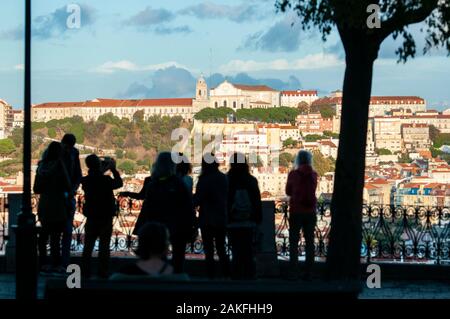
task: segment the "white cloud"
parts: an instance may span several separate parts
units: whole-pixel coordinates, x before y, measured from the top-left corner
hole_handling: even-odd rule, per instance
[[[261,62],[250,60],[233,60],[226,64],[221,66],[219,70],[224,73],[261,71],[266,70],[291,70],[314,69],[324,68],[342,65],[344,62],[338,58],[336,54],[320,53],[315,54],[311,54],[299,59],[291,61],[284,59],[279,59],[271,61]]]
[[[24,64],[17,64],[19,65],[15,65],[14,68],[16,70],[24,70]]]
[[[188,68],[178,63],[173,61],[157,64],[142,66],[138,65],[133,62],[126,60],[122,60],[117,62],[109,61],[93,69],[93,72],[98,73],[111,74],[118,71],[138,72],[139,71],[154,71],[171,67],[183,68],[188,70]]]

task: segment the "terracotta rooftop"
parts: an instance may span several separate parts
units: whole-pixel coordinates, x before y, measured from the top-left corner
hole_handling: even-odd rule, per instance
[[[287,91],[282,91],[281,94],[284,95],[296,96],[298,95],[302,96],[306,96],[310,95],[317,96],[317,90],[289,90]]]
[[[272,88],[265,85],[247,85],[231,83],[236,88],[247,91],[274,91],[276,90]]]
[[[133,99],[129,100],[111,99],[97,99],[81,102],[51,102],[34,105],[33,108],[54,108],[77,107],[136,107],[169,106],[185,106],[187,107],[192,106],[193,100],[192,98],[168,98],[164,99]]]

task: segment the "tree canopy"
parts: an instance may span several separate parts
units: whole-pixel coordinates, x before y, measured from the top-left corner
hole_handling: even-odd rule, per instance
[[[275,5],[278,10],[283,12],[292,9],[301,18],[299,21],[304,31],[313,27],[319,30],[324,42],[336,26],[342,38],[344,29],[363,30],[373,41],[374,48],[378,51],[380,43],[391,35],[395,38],[403,37],[402,43],[395,52],[399,61],[405,62],[416,55],[416,41],[407,26],[417,23],[424,22],[424,26],[420,31],[424,34],[425,42],[422,52],[427,53],[434,47],[443,47],[450,53],[450,1],[434,0],[318,0],[314,1],[302,0],[277,0]],[[368,6],[376,4],[380,9],[378,13],[381,27],[372,29],[367,27],[367,23],[370,13]]]
[[[0,156],[4,157],[9,155],[13,153],[15,150],[16,149],[15,146],[14,142],[10,139],[1,139],[0,142]]]

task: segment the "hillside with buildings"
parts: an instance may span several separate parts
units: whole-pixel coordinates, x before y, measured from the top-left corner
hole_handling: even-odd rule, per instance
[[[214,152],[221,164],[222,169],[226,170],[229,156],[236,151],[244,153],[249,157],[253,174],[257,177],[264,197],[275,198],[283,197],[287,174],[292,165],[293,157],[300,148],[310,150],[314,155],[314,165],[320,176],[317,193],[321,199],[329,199],[334,187],[334,164],[338,154],[342,99],[342,92],[336,90],[327,96],[319,97],[316,90],[278,91],[266,85],[246,85],[225,81],[210,89],[202,76],[197,81],[195,98],[127,99],[106,99],[100,98],[79,102],[52,102],[37,104],[32,107],[33,132],[33,157],[36,162],[47,143],[53,139],[59,140],[65,132],[75,133],[82,154],[94,152],[116,157],[121,170],[129,176],[126,188],[138,189],[158,151],[171,149],[179,140],[171,140],[172,130],[181,127],[187,128],[188,135],[179,151],[189,154],[194,165],[194,179],[198,176],[201,151]],[[366,154],[366,181],[364,191],[364,202],[375,204],[400,204],[411,205],[425,203],[437,205],[448,204],[450,172],[450,110],[440,112],[428,109],[425,99],[415,96],[374,96],[370,99]],[[15,110],[4,101],[0,101],[0,155],[0,175],[14,177],[20,170],[20,145],[23,114]]]

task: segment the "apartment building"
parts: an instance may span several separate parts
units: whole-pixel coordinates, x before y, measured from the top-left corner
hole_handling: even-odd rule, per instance
[[[316,100],[318,99],[317,90],[295,90],[293,91],[281,91],[281,106],[295,107],[299,107],[302,103],[306,103],[309,106]]]
[[[429,125],[425,124],[419,124],[414,123],[410,124],[402,124],[401,126],[403,142],[404,147],[406,151],[411,152],[427,149],[431,146],[432,143],[430,139]]]
[[[303,135],[314,134],[321,134],[325,131],[330,131],[330,132],[334,131],[333,126],[333,118],[323,118],[319,112],[316,113],[303,114],[297,115],[296,122],[299,129]]]

